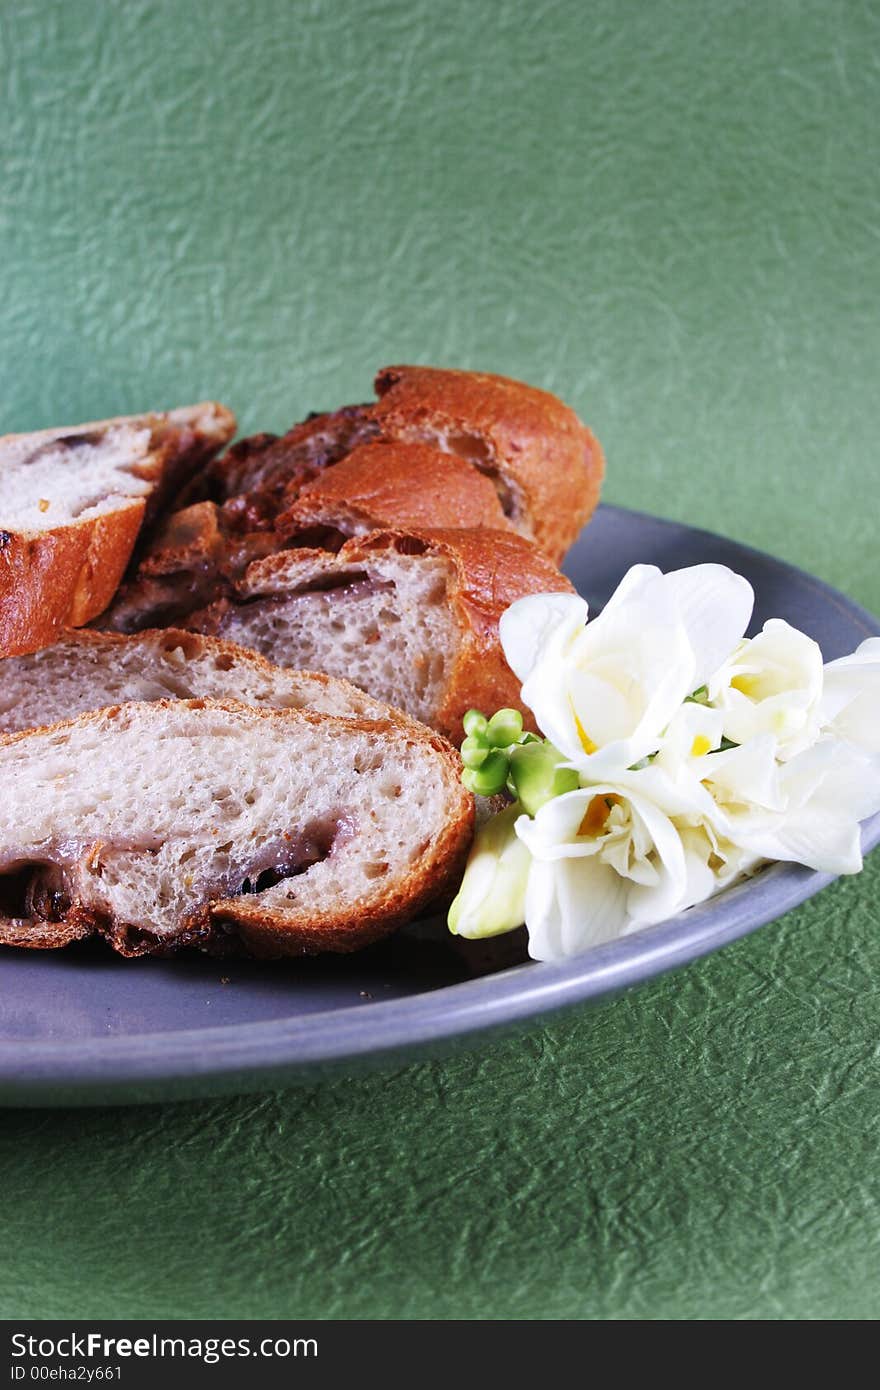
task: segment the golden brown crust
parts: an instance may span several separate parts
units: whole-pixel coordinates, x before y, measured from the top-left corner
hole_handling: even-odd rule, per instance
[[[335,517],[371,529],[391,527],[490,527],[503,530],[512,529],[504,516],[496,490],[488,478],[468,462],[426,444],[410,444],[399,442],[379,442],[363,444],[302,488],[298,498],[277,523],[279,532],[290,536],[319,524],[332,525]]]
[[[211,402],[162,414],[119,418],[76,427],[80,433],[106,430],[118,423],[136,422],[152,430],[149,456],[143,460],[137,475],[153,484],[151,492],[93,519],[76,520],[48,531],[0,531],[0,657],[26,654],[52,644],[64,628],[82,626],[105,610],[114,596],[143,525],[188,475],[228,441],[235,429],[235,418],[226,408]],[[27,435],[37,447],[66,433],[56,429]]]
[[[0,657],[21,655],[52,644],[66,627],[83,625],[105,609],[117,590],[142,523],[145,505],[141,498],[125,507],[92,520],[80,521],[35,535],[0,531]]]
[[[485,373],[413,366],[394,366],[381,369],[374,384],[379,399],[371,414],[385,437],[420,440],[443,435],[444,447],[460,453],[499,481],[507,514],[521,533],[531,537],[549,557],[559,562],[597,506],[605,460],[597,440],[568,406],[548,392],[507,378]]]
[[[146,930],[86,909],[74,899],[59,921],[33,922],[0,915],[0,945],[52,950],[94,934],[103,938],[121,955],[130,957],[148,954],[169,955],[189,946],[211,953],[227,954],[237,951],[266,958],[355,950],[390,933],[436,897],[447,894],[460,880],[474,829],[474,801],[461,785],[459,755],[444,738],[394,711],[382,719],[345,718],[306,711],[247,706],[237,700],[194,699],[183,701],[157,701],[153,707],[158,716],[171,705],[197,710],[224,710],[253,719],[312,723],[326,735],[359,731],[379,736],[390,733],[430,750],[444,762],[448,793],[446,821],[433,843],[426,842],[416,865],[391,889],[378,887],[370,900],[349,904],[350,917],[319,911],[294,925],[248,895],[196,903],[173,936],[154,937]],[[86,713],[39,731],[23,730],[0,736],[0,744],[6,745],[70,727],[124,720],[131,707],[124,704]]]

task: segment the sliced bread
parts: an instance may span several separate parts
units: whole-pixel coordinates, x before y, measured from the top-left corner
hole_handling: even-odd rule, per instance
[[[239,699],[246,704],[303,709],[345,717],[380,719],[390,716],[387,708],[346,681],[315,672],[285,670],[230,642],[172,628],[126,636],[84,630],[67,633],[59,642],[38,652],[0,661],[0,734],[52,724],[90,710],[125,702],[202,697]]]
[[[519,699],[520,685],[504,659],[498,635],[499,617],[509,604],[528,593],[571,590],[570,582],[535,547],[512,531],[468,530],[383,531],[347,540],[337,552],[295,548],[253,563],[235,593],[190,616],[186,625],[251,647],[280,665],[320,670],[346,677],[375,697],[459,741],[463,714],[471,705],[491,710],[512,705],[530,717]]]
[[[78,426],[0,438],[0,656],[21,654],[51,644],[63,628],[85,624],[105,609],[117,588],[145,519],[150,520],[188,475],[232,438],[236,420],[224,407],[210,402],[164,413],[124,417]]]
[[[352,720],[302,711],[258,709],[234,701],[184,700],[122,704],[42,729],[0,736],[0,941],[11,946],[56,947],[97,932],[123,954],[168,953],[186,944],[214,951],[242,949],[264,957],[353,950],[377,939],[457,883],[472,833],[473,803],[460,784],[458,756],[442,739],[408,722]]]
[[[195,610],[228,595],[253,562],[293,544],[338,545],[345,536],[388,527],[513,529],[558,562],[596,506],[605,465],[598,442],[570,409],[551,394],[496,375],[431,368],[392,367],[381,370],[376,379],[378,401],[311,417],[280,438],[265,434],[240,442],[200,472],[134,567],[101,624],[119,632],[183,621]]]

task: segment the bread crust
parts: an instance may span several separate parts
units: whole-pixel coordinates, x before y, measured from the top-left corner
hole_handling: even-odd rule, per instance
[[[428,445],[397,442],[376,442],[363,444],[303,487],[293,505],[278,519],[277,530],[286,537],[319,525],[354,525],[367,530],[390,527],[486,527],[511,531],[492,482],[471,464]]]
[[[0,657],[22,655],[52,644],[64,628],[79,626],[89,621],[107,607],[117,589],[141,527],[145,511],[145,500],[139,499],[113,513],[35,534],[0,531]]]
[[[105,431],[115,425],[135,422],[152,431],[150,453],[137,472],[153,484],[150,495],[130,500],[113,510],[91,519],[75,520],[46,531],[17,531],[0,529],[0,657],[26,654],[52,644],[64,628],[84,625],[106,609],[116,592],[140,532],[186,476],[226,443],[235,430],[235,418],[226,408],[211,402],[162,414],[111,419],[75,427],[78,433]],[[37,448],[75,430],[54,429],[0,439],[0,445],[24,437]]]
[[[349,905],[350,916],[317,911],[297,923],[285,922],[283,914],[261,905],[255,897],[217,898],[195,905],[174,934],[156,939],[116,917],[89,910],[74,900],[59,922],[29,923],[0,915],[0,945],[51,950],[97,934],[123,956],[172,955],[189,946],[211,954],[245,954],[268,958],[354,951],[385,936],[437,898],[449,893],[460,881],[473,833],[475,803],[460,781],[460,760],[455,750],[444,738],[411,720],[390,712],[386,719],[351,719],[299,710],[258,708],[233,700],[198,699],[181,701],[160,701],[149,707],[158,715],[172,705],[198,711],[223,710],[257,720],[304,722],[317,725],[328,738],[356,730],[378,736],[391,733],[423,748],[444,763],[448,792],[446,819],[433,842],[426,845],[418,863],[391,888],[377,889],[369,902]],[[123,719],[133,706],[122,704],[90,712],[41,730],[24,730],[0,736],[0,746],[74,727]],[[91,853],[98,854],[102,846],[95,845]]]
[[[428,367],[398,365],[380,369],[374,384],[379,399],[371,412],[384,437],[419,440],[438,432],[446,438],[446,447],[454,448],[499,482],[506,513],[520,532],[531,537],[545,554],[559,563],[596,507],[604,471],[604,455],[594,435],[562,401],[548,392],[508,378],[486,373]]]

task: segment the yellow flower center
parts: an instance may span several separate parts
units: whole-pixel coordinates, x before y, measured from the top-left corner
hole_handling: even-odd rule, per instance
[[[711,751],[712,745],[711,740],[704,734],[698,734],[694,739],[691,748],[691,756],[695,757],[699,757],[704,755]]]
[[[759,676],[753,674],[741,674],[732,678],[730,683],[732,688],[736,689],[751,699],[758,695]]]
[[[621,803],[621,798],[614,794],[597,794],[590,800],[577,832],[578,836],[596,836],[604,829],[613,806]]]

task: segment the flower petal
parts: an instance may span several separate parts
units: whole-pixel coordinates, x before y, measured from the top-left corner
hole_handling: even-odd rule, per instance
[[[779,779],[785,809],[775,815],[738,816],[731,830],[731,838],[762,858],[796,862],[821,871],[838,874],[855,873],[862,867],[859,821],[880,810],[880,758],[834,738],[822,740],[781,766]]]
[[[869,752],[880,753],[880,638],[868,638],[850,655],[827,664],[824,669],[824,683],[820,711],[821,722],[840,737],[857,744]]]
[[[669,572],[663,578],[663,584],[675,603],[695,657],[694,689],[706,683],[729,655],[746,630],[753,610],[754,592],[747,580],[727,567],[717,564],[704,564]]]
[[[626,883],[614,870],[594,859],[568,859],[549,863],[535,861],[530,872],[525,907],[530,956],[537,960],[548,961],[572,956],[620,935],[627,922]]]
[[[500,639],[508,665],[521,682],[525,682],[537,664],[546,657],[548,645],[560,651],[586,623],[589,611],[587,602],[576,594],[547,593],[527,596],[514,602],[502,615],[499,626]]]
[[[777,737],[779,755],[784,761],[816,741],[820,730],[819,709],[823,680],[822,655],[817,643],[782,619],[770,619],[755,638],[741,644],[711,680],[709,692],[713,705],[724,711],[724,736],[737,743],[744,743],[758,734],[769,733]]]
[[[460,889],[449,910],[448,925],[452,933],[473,939],[489,937],[515,929],[525,921],[525,893],[531,857],[525,845],[516,835],[515,824],[521,812],[518,806],[514,805],[495,815],[480,828],[475,837]]]

